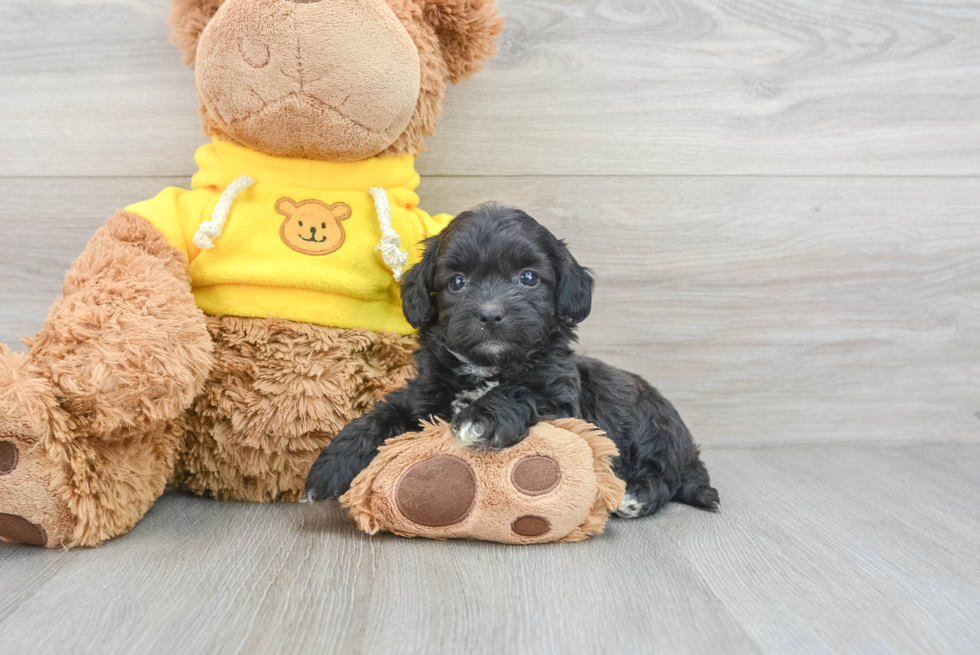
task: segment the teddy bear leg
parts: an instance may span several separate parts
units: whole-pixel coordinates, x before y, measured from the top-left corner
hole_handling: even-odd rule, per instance
[[[206,317],[215,347],[215,364],[202,392],[187,415],[188,438],[175,466],[175,485],[193,493],[221,498],[257,502],[292,502],[300,499],[308,472],[319,454],[348,422],[370,410],[386,394],[402,385],[414,372],[413,353],[416,347],[415,338],[294,322],[281,319],[210,316]]]
[[[120,211],[99,230],[68,273],[62,293],[36,337],[24,341],[30,351],[21,356],[0,345],[0,540],[51,547],[93,545],[128,531],[162,492],[172,471],[176,448],[183,434],[183,416],[210,370],[212,346],[203,317],[191,293],[185,257],[165,240],[162,234],[139,216]]]

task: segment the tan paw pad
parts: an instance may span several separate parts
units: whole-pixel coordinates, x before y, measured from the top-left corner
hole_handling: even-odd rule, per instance
[[[531,515],[525,515],[516,519],[511,525],[511,530],[516,534],[525,537],[538,537],[547,534],[550,530],[550,522],[543,517]]]
[[[443,527],[460,523],[470,514],[477,496],[476,479],[472,467],[459,457],[444,454],[414,463],[402,474],[396,486],[395,495],[398,508],[403,515],[414,523],[428,527]]]
[[[64,501],[51,490],[51,479],[56,470],[41,448],[29,437],[6,431],[0,433],[0,542],[4,542],[49,547],[56,547],[66,542],[74,533],[75,521]]]
[[[518,491],[527,496],[537,496],[546,494],[555,489],[561,481],[561,472],[559,464],[551,457],[539,455],[535,455],[522,458],[516,463],[511,473],[511,482]]]
[[[17,447],[13,442],[6,440],[0,440],[0,475],[5,475],[10,473],[16,468],[19,461],[19,451]]]
[[[46,546],[48,539],[44,529],[17,515],[0,513],[0,540],[12,543],[28,544],[38,546]]]

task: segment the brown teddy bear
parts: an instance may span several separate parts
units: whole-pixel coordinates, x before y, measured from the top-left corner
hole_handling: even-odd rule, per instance
[[[416,243],[448,222],[419,210],[414,159],[440,112],[446,84],[468,78],[493,52],[503,22],[492,0],[172,0],[173,39],[195,71],[204,131],[214,142],[199,149],[191,191],[173,188],[111,216],[68,271],[62,293],[24,356],[0,345],[0,539],[51,547],[91,546],[129,531],[171,482],[194,493],[250,501],[298,500],[311,464],[338,430],[411,374],[414,340],[401,312],[398,282],[404,269],[419,259]]]

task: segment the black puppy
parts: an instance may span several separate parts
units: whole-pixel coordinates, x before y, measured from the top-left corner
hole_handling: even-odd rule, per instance
[[[368,465],[386,439],[420,429],[420,420],[433,416],[450,420],[456,441],[470,449],[501,450],[524,440],[530,427],[543,418],[578,417],[601,427],[620,449],[613,470],[628,486],[617,514],[626,518],[652,514],[671,499],[714,510],[719,501],[692,437],[675,408],[642,378],[572,352],[575,326],[590,314],[593,283],[591,272],[577,263],[563,243],[523,211],[488,204],[458,215],[440,235],[427,240],[423,259],[407,273],[402,289],[404,315],[419,330],[418,375],[407,386],[388,395],[370,413],[348,424],[319,456],[306,482],[306,499],[315,501],[344,494],[357,474]]]

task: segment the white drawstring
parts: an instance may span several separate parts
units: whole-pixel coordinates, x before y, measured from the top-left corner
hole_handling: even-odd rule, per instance
[[[257,183],[253,178],[243,175],[232,182],[223,192],[211,215],[211,220],[202,222],[195,234],[193,241],[201,250],[209,250],[215,247],[212,240],[220,236],[234,199],[243,191]]]
[[[382,239],[374,251],[381,251],[383,261],[392,272],[395,281],[400,283],[403,273],[403,268],[409,261],[409,253],[401,249],[401,241],[399,236],[392,226],[388,196],[385,188],[373,187],[367,190],[374,200],[382,235]]]

